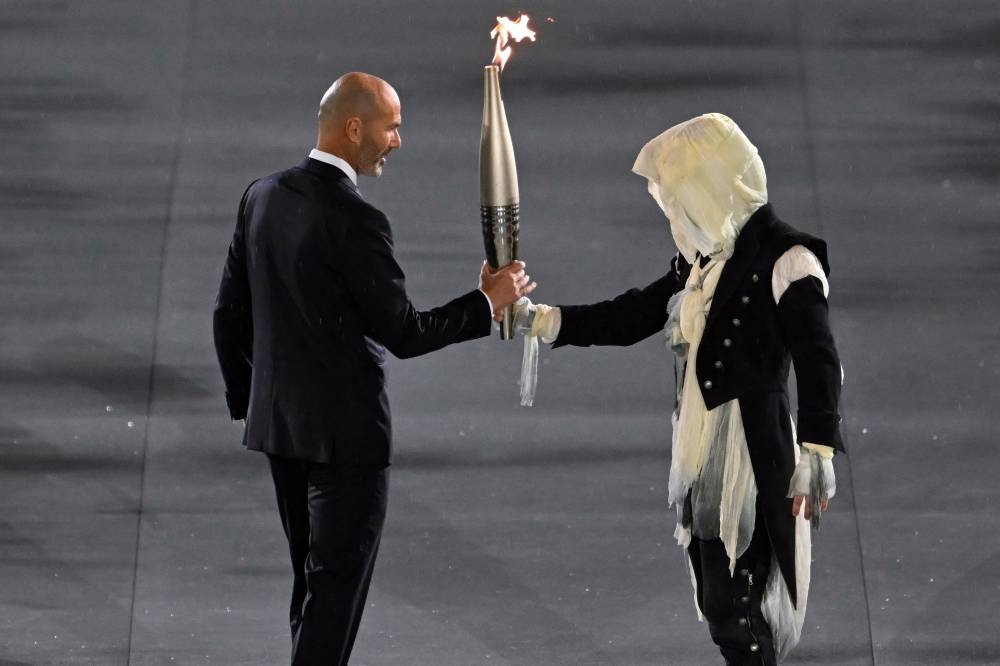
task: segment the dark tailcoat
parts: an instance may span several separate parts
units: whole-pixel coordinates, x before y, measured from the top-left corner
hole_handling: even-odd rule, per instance
[[[798,394],[797,440],[843,448],[839,430],[838,406],[842,371],[828,322],[827,302],[818,280],[809,277],[793,282],[776,305],[771,291],[771,275],[776,260],[793,245],[803,245],[815,254],[829,274],[825,242],[798,231],[778,219],[767,204],[749,219],[737,239],[732,257],[725,264],[713,297],[696,360],[696,373],[707,408],[712,409],[732,399],[738,399],[765,526],[793,600],[797,600],[794,567],[794,519],[786,493],[795,464],[787,384],[790,362],[794,362]],[[630,345],[664,330],[669,298],[684,287],[691,266],[678,254],[666,275],[643,289],[632,289],[613,299],[591,305],[561,306],[562,325],[554,346]]]
[[[403,272],[394,258],[392,233],[386,215],[362,199],[352,181],[337,167],[308,158],[299,165],[251,183],[243,197],[218,296],[214,319],[215,340],[232,419],[247,418],[244,443],[250,449],[307,461],[344,464],[388,465],[391,458],[391,426],[384,367],[386,348],[398,358],[418,356],[456,342],[489,335],[492,315],[485,295],[474,290],[438,308],[423,312],[416,310],[406,295]]]

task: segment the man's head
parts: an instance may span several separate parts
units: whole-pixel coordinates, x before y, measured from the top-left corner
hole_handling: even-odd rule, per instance
[[[336,155],[348,162],[358,174],[376,177],[380,175],[388,153],[401,146],[399,131],[401,123],[400,101],[394,89],[382,79],[365,73],[353,72],[342,76],[327,90],[321,101],[318,116],[318,131],[317,148]]]

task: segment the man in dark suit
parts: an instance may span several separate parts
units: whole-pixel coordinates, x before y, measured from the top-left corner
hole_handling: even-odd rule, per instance
[[[363,611],[385,516],[391,448],[391,423],[383,369],[386,349],[400,358],[418,356],[457,342],[486,336],[503,308],[534,288],[519,261],[493,272],[483,265],[479,287],[436,309],[416,311],[406,294],[403,272],[393,257],[393,240],[387,216],[361,198],[356,182],[357,174],[379,177],[390,151],[400,147],[400,102],[394,90],[385,81],[363,73],[349,73],[337,80],[321,100],[317,148],[299,165],[253,182],[244,194],[224,270],[214,316],[215,343],[226,387],[227,403],[233,420],[246,419],[244,446],[268,454],[282,522],[288,540],[294,574],[290,614],[293,665],[347,664]]]

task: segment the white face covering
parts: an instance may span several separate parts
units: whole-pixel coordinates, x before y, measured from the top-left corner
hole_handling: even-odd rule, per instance
[[[766,174],[756,148],[729,117],[717,113],[709,113],[678,124],[647,143],[639,153],[633,167],[634,172],[648,179],[649,192],[668,218],[675,243],[687,261],[693,263],[697,255],[722,260],[731,257],[736,238],[745,223],[756,210],[767,203]]]

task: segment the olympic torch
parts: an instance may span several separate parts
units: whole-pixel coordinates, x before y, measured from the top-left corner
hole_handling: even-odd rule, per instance
[[[497,40],[493,63],[484,67],[484,104],[479,158],[482,230],[488,264],[495,270],[518,258],[519,195],[515,158],[499,84],[499,75],[511,53],[511,47],[506,44],[510,38],[519,41],[526,37],[534,41],[534,32],[527,28],[528,15],[521,15],[516,22],[503,17],[497,17],[498,23],[491,33]],[[514,337],[512,307],[507,306],[500,330],[500,339],[509,340]]]

